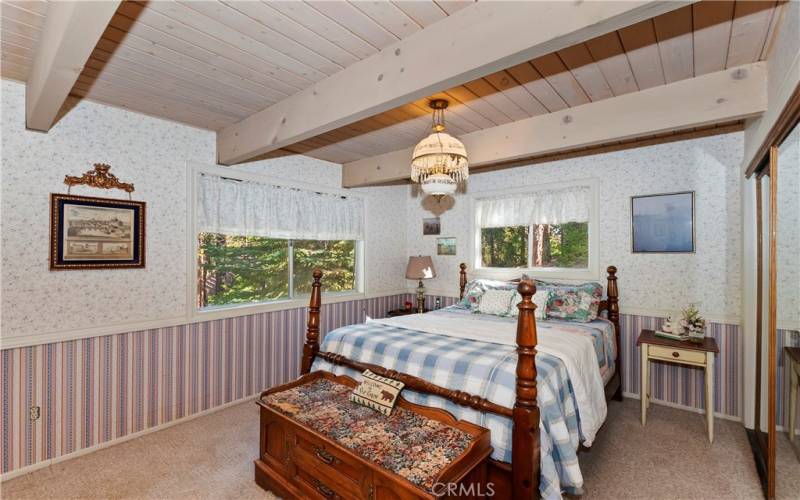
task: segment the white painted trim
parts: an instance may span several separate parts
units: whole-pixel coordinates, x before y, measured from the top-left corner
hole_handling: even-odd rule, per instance
[[[734,121],[759,115],[767,108],[767,71],[765,62],[757,62],[619,96],[520,120],[464,134],[459,137],[469,153],[470,169],[507,162],[511,166],[523,163],[525,159],[587,147],[603,145],[613,141],[630,140],[666,132],[683,131],[689,128]],[[344,163],[342,170],[343,185],[350,187],[375,185],[409,178],[408,162],[412,152],[410,147]]]
[[[292,301],[282,301],[259,305],[238,307],[222,309],[210,314],[189,318],[182,316],[145,321],[127,322],[80,329],[54,331],[9,338],[0,339],[0,349],[18,348],[88,338],[126,333],[151,329],[185,325],[199,323],[219,319],[231,318],[255,314],[307,307],[308,299],[297,299]],[[408,293],[407,289],[399,289],[391,291],[342,295],[323,295],[323,305],[351,301],[385,297]]]
[[[47,13],[28,76],[25,89],[26,127],[31,130],[47,132],[53,125],[58,114],[96,45],[120,4],[119,0],[94,3],[76,2],[53,2],[47,5]]]
[[[425,97],[433,93],[457,86],[505,68],[519,64],[686,5],[691,2],[629,1],[623,2],[483,2],[475,3],[399,41],[234,124],[229,125],[217,131],[217,150],[218,164],[235,164]]]
[[[602,278],[599,268],[599,191],[597,187],[600,181],[596,178],[588,178],[569,181],[540,184],[504,190],[493,190],[470,192],[468,196],[470,208],[470,232],[472,243],[469,249],[468,274],[478,278],[506,280],[518,278],[524,273],[546,279],[573,280],[598,280]],[[477,220],[476,202],[480,200],[519,194],[534,194],[539,191],[560,189],[584,185],[590,189],[592,201],[589,224],[589,268],[583,269],[536,268],[515,268],[511,269],[480,267],[480,233]]]
[[[163,430],[176,425],[185,423],[194,419],[212,414],[218,411],[254,400],[259,396],[256,394],[239,399],[168,422],[101,443],[90,447],[81,449],[52,459],[46,460],[5,473],[0,476],[0,483],[4,482],[17,477],[66,461],[103,449],[108,448],[151,433]]]
[[[688,406],[652,398],[649,400],[653,403],[668,407],[705,415],[705,410],[699,408]],[[740,416],[734,416],[718,412],[714,412],[714,416],[717,418],[728,420],[736,422],[741,422],[742,420]],[[623,396],[631,399],[640,400],[639,394],[627,392],[623,392]]]

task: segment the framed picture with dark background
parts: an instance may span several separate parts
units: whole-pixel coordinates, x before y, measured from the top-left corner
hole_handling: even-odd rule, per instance
[[[137,201],[88,197],[65,194],[51,194],[50,247],[50,270],[126,268],[143,268],[145,264],[145,203]]]
[[[632,253],[691,253],[695,251],[695,242],[694,191],[637,196],[631,197]]]
[[[441,225],[439,216],[432,218],[423,218],[423,235],[439,235],[441,230]]]

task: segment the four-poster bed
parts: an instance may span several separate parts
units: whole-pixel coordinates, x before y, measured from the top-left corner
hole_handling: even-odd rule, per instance
[[[303,375],[310,372],[315,359],[360,372],[367,369],[379,375],[402,381],[409,390],[432,395],[448,401],[453,404],[473,409],[479,412],[501,416],[512,421],[510,462],[492,459],[490,463],[488,481],[493,483],[499,498],[536,498],[539,494],[540,464],[540,409],[537,400],[537,367],[535,361],[537,353],[537,328],[534,312],[536,307],[531,300],[537,289],[534,284],[526,281],[519,282],[517,289],[522,298],[518,306],[519,314],[516,325],[516,375],[513,407],[497,404],[486,398],[435,384],[423,378],[373,364],[353,359],[339,353],[321,351],[319,341],[322,273],[318,269],[313,275],[314,279],[308,314],[308,327],[303,353],[301,369]],[[607,273],[606,299],[600,302],[599,309],[607,313],[607,319],[613,326],[613,334],[618,352],[620,344],[619,309],[616,267],[608,266]],[[604,384],[605,399],[622,400],[621,368],[618,354],[613,361],[613,374]],[[466,266],[463,262],[460,266],[459,294],[462,298],[467,284]]]

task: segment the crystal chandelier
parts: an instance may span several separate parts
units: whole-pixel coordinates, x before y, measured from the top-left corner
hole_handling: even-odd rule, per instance
[[[469,174],[467,152],[462,142],[445,132],[444,110],[448,107],[448,100],[435,99],[430,101],[429,105],[433,110],[433,118],[432,133],[416,145],[413,152],[411,164],[412,169],[411,176],[412,181],[420,183],[423,191],[440,199],[442,196],[451,195],[455,192],[458,183],[467,179]]]

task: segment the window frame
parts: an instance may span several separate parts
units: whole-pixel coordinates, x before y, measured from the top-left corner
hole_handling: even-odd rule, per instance
[[[328,188],[276,178],[261,174],[229,168],[196,164],[189,162],[187,172],[187,266],[186,313],[189,319],[205,321],[308,306],[309,294],[294,295],[293,282],[293,246],[287,238],[289,265],[289,297],[284,299],[200,308],[197,304],[197,282],[198,268],[197,255],[199,248],[197,220],[198,203],[198,181],[201,174],[219,176],[236,180],[254,182],[361,199],[366,201],[363,194],[348,190]],[[355,240],[355,287],[353,291],[326,292],[323,279],[323,299],[327,304],[364,298],[365,268],[365,240]]]
[[[598,187],[600,180],[595,178],[540,184],[534,187],[528,186],[518,188],[475,192],[470,194],[470,250],[469,257],[475,277],[502,280],[517,279],[523,273],[547,279],[580,280],[596,280],[601,278],[599,271],[599,219],[598,212],[599,206]],[[478,223],[477,203],[481,200],[513,195],[534,194],[539,191],[559,189],[579,186],[587,186],[590,191],[590,213],[588,223],[588,238],[589,250],[588,267],[577,269],[572,268],[540,267],[533,267],[531,261],[533,240],[529,234],[528,241],[527,265],[523,268],[510,268],[486,267],[482,266],[481,243],[481,228]]]

